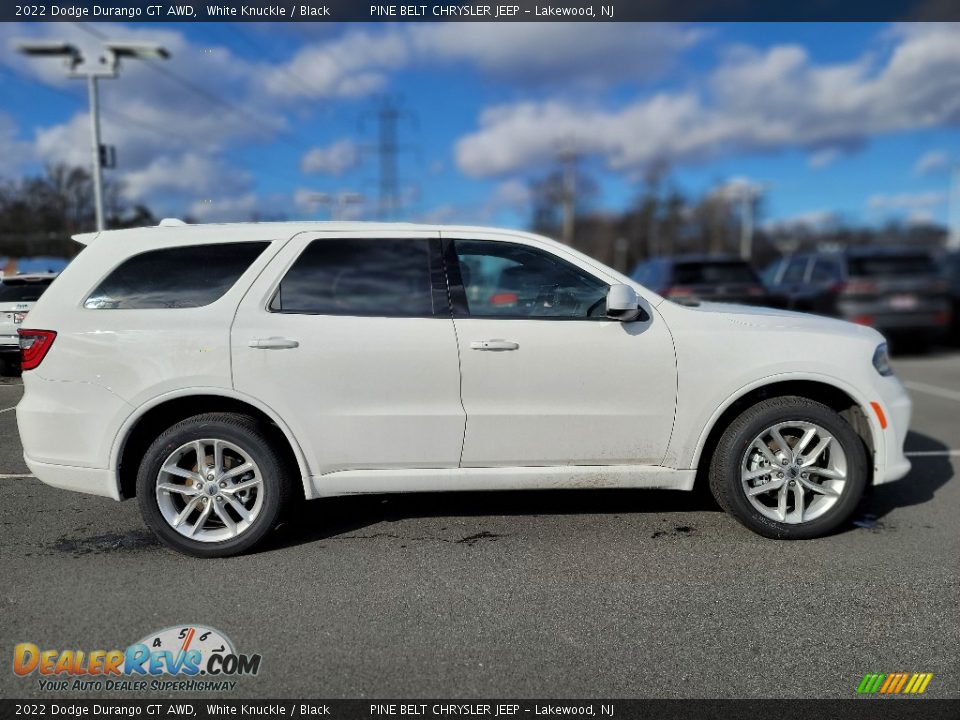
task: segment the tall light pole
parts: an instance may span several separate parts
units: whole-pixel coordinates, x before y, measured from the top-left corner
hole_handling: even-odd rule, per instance
[[[91,124],[91,154],[96,222],[97,231],[105,230],[103,200],[103,188],[102,173],[103,161],[100,134],[98,81],[102,78],[116,78],[119,74],[121,58],[153,59],[169,59],[169,52],[160,45],[151,43],[106,42],[103,47],[103,54],[95,61],[87,59],[77,47],[67,42],[30,42],[18,42],[17,49],[27,55],[38,57],[62,57],[69,77],[87,79]]]

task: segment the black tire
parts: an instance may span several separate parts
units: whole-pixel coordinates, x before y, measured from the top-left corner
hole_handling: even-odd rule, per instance
[[[747,409],[731,423],[722,436],[712,457],[709,476],[711,490],[719,505],[749,529],[765,537],[788,540],[816,538],[828,534],[847,522],[859,503],[865,489],[868,475],[867,457],[863,442],[851,426],[837,413],[821,403],[799,396],[784,396],[763,401]],[[741,464],[751,442],[763,431],[779,422],[798,421],[816,423],[829,432],[840,443],[847,460],[847,478],[839,499],[822,515],[810,521],[795,524],[779,522],[762,514],[748,500],[741,484]]]
[[[137,496],[142,516],[147,524],[164,544],[184,554],[204,558],[232,556],[249,551],[264,539],[279,522],[291,496],[292,474],[281,456],[270,444],[267,434],[258,422],[245,415],[230,413],[208,413],[188,418],[167,429],[150,446],[141,460],[137,480]],[[260,469],[264,498],[259,513],[250,525],[234,538],[217,542],[202,542],[185,537],[172,527],[163,516],[157,503],[155,484],[162,465],[171,454],[188,442],[203,439],[215,439],[227,441],[243,448]]]

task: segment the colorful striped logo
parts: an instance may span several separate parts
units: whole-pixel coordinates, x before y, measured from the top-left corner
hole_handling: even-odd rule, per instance
[[[923,694],[933,677],[932,673],[904,673],[869,673],[865,675],[856,690],[857,694]]]

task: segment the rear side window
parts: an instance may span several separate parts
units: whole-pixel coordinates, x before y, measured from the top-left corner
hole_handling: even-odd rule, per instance
[[[209,305],[224,295],[268,246],[270,242],[241,242],[175,247],[149,251],[131,257],[116,267],[86,300],[85,307],[93,309],[125,309],[194,308]]]
[[[32,280],[14,278],[10,278],[0,282],[0,302],[36,302],[52,281],[52,279]]]
[[[434,306],[431,279],[429,241],[425,239],[373,239],[339,238],[312,241],[286,274],[270,304],[271,311],[298,314],[369,316],[420,317],[434,315]]]

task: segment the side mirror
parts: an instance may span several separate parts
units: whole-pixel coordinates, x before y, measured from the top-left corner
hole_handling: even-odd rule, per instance
[[[612,284],[609,289],[606,300],[606,316],[623,322],[635,321],[642,313],[637,293],[631,286],[624,284]]]

